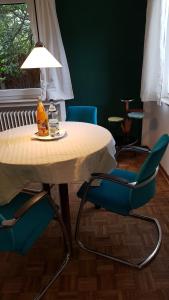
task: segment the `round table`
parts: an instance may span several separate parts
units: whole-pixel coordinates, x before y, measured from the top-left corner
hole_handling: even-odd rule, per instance
[[[82,182],[89,179],[92,172],[108,172],[116,166],[116,162],[114,157],[115,151],[115,142],[110,132],[106,129],[100,126],[92,124],[79,122],[60,122],[60,128],[66,131],[65,136],[60,139],[47,141],[43,141],[32,139],[33,134],[38,130],[36,124],[24,126],[4,131],[0,133],[0,180],[1,184],[0,189],[0,204],[7,203],[30,182],[41,182],[47,184],[59,184],[60,197],[62,209],[66,211],[64,219],[68,219],[69,210],[68,183],[77,182]]]

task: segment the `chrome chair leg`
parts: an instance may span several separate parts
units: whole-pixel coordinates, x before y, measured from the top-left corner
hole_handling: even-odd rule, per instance
[[[114,256],[108,255],[102,252],[97,251],[84,245],[80,240],[79,235],[79,231],[80,223],[82,212],[84,205],[87,201],[84,199],[81,200],[81,201],[77,219],[75,233],[75,239],[80,248],[87,251],[98,255],[111,260],[124,264],[128,266],[133,267],[140,269],[150,262],[155,256],[157,253],[160,247],[162,238],[162,234],[160,225],[157,219],[146,216],[141,215],[137,214],[131,212],[129,216],[132,217],[144,220],[150,222],[154,224],[157,231],[158,236],[158,240],[152,252],[145,258],[139,262],[138,263],[134,263],[127,260],[124,260]]]
[[[57,209],[55,209],[56,213],[56,217],[55,220],[59,222],[61,228],[63,233],[65,248],[66,246],[66,253],[62,263],[56,272],[53,276],[49,281],[48,283],[39,293],[33,300],[37,300],[41,299],[50,287],[59,276],[69,261],[71,256],[71,248],[69,239],[65,226],[61,217]]]
[[[156,255],[158,252],[161,245],[162,238],[162,234],[161,227],[159,221],[155,218],[154,218],[147,216],[142,215],[131,212],[130,215],[130,217],[132,217],[140,219],[153,223],[156,229],[158,237],[157,242],[152,252],[138,264],[138,266],[140,269],[150,262]]]

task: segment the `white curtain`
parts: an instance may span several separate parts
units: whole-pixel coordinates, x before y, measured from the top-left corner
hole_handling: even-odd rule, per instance
[[[169,14],[169,0],[148,0],[147,5],[146,25],[145,34],[144,50],[143,65],[142,73],[141,90],[141,99],[143,102],[150,101],[156,101],[159,103],[164,99],[168,97],[168,88],[169,54],[169,22],[168,18]]]
[[[55,0],[36,0],[37,15],[40,38],[44,45],[54,56],[61,64],[63,68],[51,68],[41,69],[41,86],[43,87],[44,95],[42,95],[42,99],[49,99],[62,100],[71,99],[74,97],[73,94],[70,76],[69,70],[65,53],[63,45],[60,31],[56,13]],[[27,0],[28,9],[33,33],[35,41],[36,43],[38,39],[35,14],[34,0]]]

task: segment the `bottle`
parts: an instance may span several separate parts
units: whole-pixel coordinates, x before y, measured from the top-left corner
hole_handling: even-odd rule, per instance
[[[41,98],[39,97],[38,99],[37,112],[36,116],[38,129],[38,135],[41,136],[45,136],[49,135],[48,124],[48,117],[43,104]]]
[[[57,112],[56,107],[53,100],[51,98],[50,103],[50,104],[48,112],[48,119],[49,133],[51,137],[52,135],[52,137],[56,135],[59,130],[59,126],[58,111]]]

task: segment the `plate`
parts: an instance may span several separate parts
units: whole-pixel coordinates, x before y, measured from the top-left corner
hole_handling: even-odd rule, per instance
[[[59,130],[59,132],[54,136],[49,136],[51,135],[45,136],[39,136],[38,133],[36,133],[30,138],[34,139],[46,141],[49,141],[59,139],[65,136],[66,132],[65,130]]]

